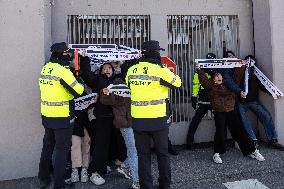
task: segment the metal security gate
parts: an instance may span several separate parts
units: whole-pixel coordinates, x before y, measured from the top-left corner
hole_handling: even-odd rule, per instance
[[[150,39],[150,15],[68,15],[67,20],[67,43],[88,44],[113,44],[129,46],[130,47],[140,49],[143,42]]]
[[[181,76],[183,83],[181,90],[175,90],[172,94],[172,102],[174,109],[173,122],[188,122],[191,118],[191,106],[190,101],[192,86],[192,80],[194,72],[194,59],[199,58],[204,58],[207,53],[211,52],[216,54],[218,58],[222,58],[225,51],[230,50],[239,55],[239,46],[238,17],[234,15],[230,16],[208,16],[202,15],[198,16],[180,15],[167,15],[168,41],[168,49],[169,55],[174,61],[178,67],[177,73]],[[207,115],[204,119],[211,119],[212,115]]]

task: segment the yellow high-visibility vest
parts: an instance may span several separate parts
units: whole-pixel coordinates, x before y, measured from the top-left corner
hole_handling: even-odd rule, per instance
[[[192,96],[197,97],[199,93],[200,88],[201,89],[204,89],[201,85],[199,81],[199,78],[197,73],[195,73],[193,79],[192,92]],[[206,73],[208,79],[212,78],[211,77],[210,75]]]
[[[39,83],[41,95],[41,114],[46,117],[53,118],[66,118],[70,117],[70,100],[74,100],[74,96],[65,88],[63,86],[60,82],[61,79],[65,81],[69,86],[79,94],[83,94],[84,86],[77,82],[77,81],[69,69],[64,67],[57,63],[49,62],[42,68],[41,75],[39,79]]]
[[[129,86],[131,90],[131,114],[133,118],[158,118],[166,116],[166,100],[169,94],[168,87],[160,84],[161,79],[174,86],[179,87],[181,86],[181,80],[179,76],[170,71],[167,67],[163,67],[158,64],[147,62],[140,62],[134,65],[129,68],[126,77],[126,82]]]

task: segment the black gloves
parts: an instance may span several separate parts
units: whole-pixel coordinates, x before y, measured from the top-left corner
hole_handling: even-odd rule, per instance
[[[197,97],[192,96],[191,99],[193,109],[196,109],[197,107],[197,103],[198,101]]]

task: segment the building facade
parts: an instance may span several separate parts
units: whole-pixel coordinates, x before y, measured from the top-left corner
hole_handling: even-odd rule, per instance
[[[1,52],[2,67],[0,76],[2,80],[1,85],[2,90],[1,94],[0,115],[1,119],[0,134],[0,165],[1,171],[0,180],[28,177],[37,175],[39,158],[42,145],[43,129],[41,125],[38,80],[41,68],[50,56],[49,48],[52,43],[64,41],[71,43],[112,43],[125,45],[140,49],[143,41],[151,39],[160,41],[161,46],[167,50],[163,53],[175,61],[178,67],[177,71],[183,80],[182,89],[171,93],[174,112],[173,117],[173,123],[170,130],[170,137],[175,144],[184,144],[189,122],[193,114],[190,102],[191,86],[191,80],[193,72],[193,62],[195,58],[203,58],[207,52],[216,53],[221,59],[225,50],[233,50],[241,59],[248,54],[255,53],[260,68],[280,89],[284,90],[284,81],[281,76],[284,66],[280,63],[283,57],[284,39],[280,34],[284,29],[282,25],[284,14],[281,10],[279,4],[284,4],[281,0],[182,0],[178,1],[168,0],[159,0],[155,1],[145,0],[107,0],[103,1],[93,0],[84,0],[80,1],[70,0],[23,0],[20,4],[14,0],[1,1],[0,16],[2,54]],[[262,94],[260,98],[273,114],[276,124],[280,143],[284,143],[284,129],[280,127],[284,122],[283,113],[284,109],[283,102],[274,102],[271,97]],[[196,142],[207,142],[213,140],[214,130],[212,118],[210,114],[205,117],[196,133]],[[256,120],[254,126],[258,128]],[[260,135],[264,134],[260,128]]]

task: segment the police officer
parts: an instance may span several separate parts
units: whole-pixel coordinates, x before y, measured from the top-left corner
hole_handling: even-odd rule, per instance
[[[40,188],[47,188],[51,182],[49,167],[50,169],[52,155],[55,147],[54,176],[54,188],[64,188],[64,181],[65,169],[68,153],[70,147],[74,121],[75,120],[74,113],[74,103],[73,99],[83,93],[84,87],[79,83],[77,81],[68,67],[69,63],[72,59],[68,52],[69,50],[66,42],[61,43],[56,43],[51,46],[51,52],[52,52],[50,60],[43,68],[39,79],[39,83],[41,95],[41,111],[42,121],[45,131],[39,167],[39,171],[38,176],[40,180]]]
[[[165,50],[160,47],[158,41],[151,40],[143,43],[142,47],[143,49],[143,55],[137,63],[132,65],[128,70],[125,79],[131,90],[131,114],[133,118],[133,127],[138,155],[138,169],[140,185],[142,189],[153,189],[153,181],[151,173],[151,152],[150,154],[151,138],[153,140],[157,156],[159,174],[159,188],[166,189],[170,187],[171,178],[171,174],[168,150],[168,135],[169,129],[168,127],[170,123],[168,120],[169,116],[169,103],[168,88],[176,88],[181,86],[181,81],[180,77],[172,72],[161,64],[160,50]]]
[[[189,126],[189,128],[187,136],[187,149],[192,149],[193,142],[194,140],[194,136],[199,124],[204,116],[208,111],[209,110],[211,110],[211,106],[209,101],[208,98],[208,91],[203,88],[199,82],[198,74],[196,73],[194,74],[193,83],[192,95],[191,99],[192,103],[192,107],[196,110],[194,115]],[[206,56],[206,59],[216,59],[216,55],[212,53],[208,53]],[[205,69],[208,79],[212,78],[211,77],[210,74],[211,70],[207,69]]]

